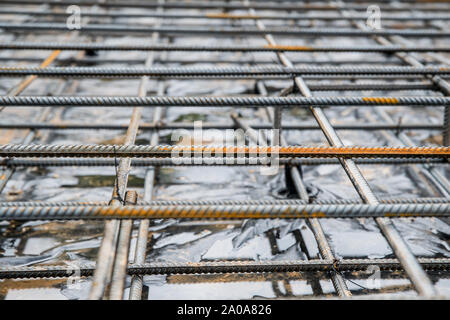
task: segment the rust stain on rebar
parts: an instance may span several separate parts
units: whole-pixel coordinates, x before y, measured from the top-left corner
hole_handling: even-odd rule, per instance
[[[292,212],[292,210],[288,208],[279,213],[274,213],[257,211],[251,212],[244,212],[236,210],[228,211],[229,210],[220,211],[208,210],[208,208],[200,208],[190,209],[186,208],[178,209],[176,207],[162,208],[146,208],[108,207],[104,207],[94,210],[93,216],[101,216],[114,217],[131,218],[135,217],[148,218],[214,218],[218,219],[222,218],[237,219],[246,219],[251,218],[255,219],[270,218],[326,218],[326,213],[319,211],[310,212],[305,210],[298,212]]]
[[[384,214],[385,217],[390,218],[395,217],[393,218],[402,217],[414,217],[417,215],[410,213],[394,213],[388,212]]]
[[[382,104],[398,104],[399,102],[397,98],[381,97],[363,97],[362,100],[366,102],[374,102]]]
[[[312,51],[314,48],[306,46],[300,46],[282,45],[277,45],[267,44],[269,45],[264,45],[264,48],[279,50],[286,51]]]
[[[425,155],[446,156],[450,156],[450,148],[446,147],[426,148],[418,148],[400,147],[396,148],[384,147],[299,147],[293,146],[285,147],[281,146],[269,147],[239,147],[233,146],[216,148],[218,147],[199,147],[191,146],[189,147],[180,147],[178,150],[182,152],[188,151],[194,153],[210,153],[214,155],[219,151],[224,154],[243,154],[247,155],[252,154],[262,154],[260,153],[274,154],[284,156],[342,156],[379,156],[412,155],[423,156]],[[161,147],[161,150],[168,151],[168,147]],[[387,99],[384,103],[392,103],[391,99]]]

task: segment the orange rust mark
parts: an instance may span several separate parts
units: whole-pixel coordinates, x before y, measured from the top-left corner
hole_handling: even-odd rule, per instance
[[[0,177],[0,180],[4,180],[6,178],[6,174],[2,174]]]
[[[241,14],[243,15],[238,15],[223,13],[207,13],[204,15],[208,18],[228,19],[259,19],[262,17],[255,15],[249,15]]]
[[[118,213],[117,212],[114,208],[109,207],[104,210],[99,212],[101,215],[112,216]]]
[[[392,218],[393,217],[414,217],[417,215],[410,213],[400,213],[396,214],[394,213],[388,212],[384,214],[384,217]]]
[[[373,102],[385,104],[398,104],[398,99],[394,98],[384,97],[362,97],[363,101],[368,102]]]
[[[314,212],[310,214],[312,217],[317,218],[325,218],[326,216],[327,215],[323,212],[319,211],[318,212]]]
[[[378,155],[382,156],[391,155],[415,155],[419,156],[424,155],[450,156],[450,147],[422,148],[396,147],[295,147],[297,146],[282,147],[278,146],[274,147],[247,147],[225,146],[220,148],[212,147],[188,147],[178,149],[181,151],[201,152],[214,154],[220,151],[224,154],[243,154],[247,155],[263,153],[274,154],[285,156],[303,155],[306,156],[333,156],[372,155]],[[383,103],[390,103],[392,98],[386,98],[387,100]]]
[[[312,218],[327,218],[328,216],[324,211],[307,211],[309,210],[296,211],[295,208],[287,208],[277,213],[265,212],[249,210],[248,212],[242,211],[238,209],[232,210],[213,210],[209,207],[192,208],[186,207],[178,208],[177,206],[161,207],[147,207],[137,206],[135,207],[99,207],[94,210],[93,216],[108,216],[112,217],[116,216],[126,218],[135,218],[139,217],[148,219],[171,218],[216,219],[226,218],[235,219],[247,219],[251,218],[255,219],[274,218],[303,218],[307,219]],[[405,218],[418,216],[414,213],[399,213],[387,212],[382,216],[389,218],[405,217]],[[65,206],[63,209],[69,208]]]
[[[131,217],[154,218],[216,218],[246,219],[251,218],[257,219],[266,218],[303,218],[326,217],[325,212],[312,212],[304,211],[296,213],[288,209],[278,214],[274,215],[270,213],[255,212],[227,211],[210,211],[205,208],[199,211],[192,209],[183,208],[180,212],[174,208],[158,208],[158,209],[138,207],[134,208],[116,207],[104,207],[94,211],[93,215],[108,216]]]
[[[269,45],[265,45],[264,48],[280,50],[285,51],[310,51],[314,49],[312,47],[304,46],[300,46],[282,45],[275,45],[267,44]]]
[[[137,210],[133,208],[132,208],[129,210],[129,214],[134,216],[138,216],[140,215],[138,210]]]

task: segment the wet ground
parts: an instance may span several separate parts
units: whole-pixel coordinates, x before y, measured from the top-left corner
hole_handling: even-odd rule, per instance
[[[316,258],[319,253],[311,231],[305,221],[271,220],[222,222],[155,220],[150,229],[147,262],[166,261],[177,262],[219,260],[286,260]],[[230,299],[309,297],[321,294],[334,295],[334,290],[327,274],[242,274],[185,276],[145,276],[145,297],[149,299]],[[45,222],[5,223],[0,224],[0,266],[27,266],[47,264],[79,264],[95,262],[103,231],[103,222]],[[283,169],[275,176],[262,176],[257,167],[170,167],[157,170],[154,199],[159,200],[283,199],[288,197]],[[106,201],[110,199],[114,180],[114,168],[63,167],[57,168],[17,170],[0,196],[0,201]],[[392,251],[372,219],[329,219],[320,221],[337,258],[374,258],[393,257]],[[412,166],[362,165],[361,171],[378,197],[384,198],[427,197],[439,195],[423,182],[416,180]],[[433,218],[417,219],[395,219],[395,224],[413,252],[419,257],[450,257],[450,226],[444,221]],[[51,299],[87,299],[91,278],[84,278],[74,288],[65,279],[0,281],[0,297],[6,299],[40,298]],[[341,167],[336,165],[303,166],[303,178],[311,195],[318,199],[357,199],[358,195]],[[255,81],[250,80],[165,80],[166,95],[229,95],[254,94]],[[125,132],[102,130],[57,130],[40,132],[34,143],[68,144],[87,143],[99,144],[122,143]],[[128,124],[132,108],[71,108],[51,111],[50,121]],[[67,84],[62,94],[85,95],[137,95],[139,80],[108,80],[85,79]],[[232,108],[169,108],[164,117],[165,122],[191,122],[198,119],[207,122],[232,123],[229,115]],[[384,107],[394,120],[406,123],[442,123],[443,108],[428,108]],[[353,294],[384,293],[415,295],[411,283],[401,274],[383,272],[380,290],[365,290],[348,281]],[[351,107],[343,108],[327,108],[326,114],[335,124],[372,122],[370,116],[380,120],[371,109]],[[350,64],[356,61],[385,60],[395,64],[396,59],[378,54],[356,54],[298,53],[288,55],[294,59],[321,60],[346,60]],[[268,53],[257,54],[177,52],[168,54],[168,59],[250,59],[276,61],[275,55]],[[360,145],[373,146],[392,145],[382,134],[372,131],[342,131],[338,132],[346,145]],[[327,143],[324,136],[319,130],[284,131],[289,145],[318,145]],[[179,37],[172,40],[177,44],[265,44],[265,40],[256,38],[236,39]],[[1,114],[1,123],[35,121],[41,111],[37,108],[7,108]],[[22,94],[27,95],[54,94],[65,80],[51,79],[38,79]],[[432,91],[387,91],[341,92],[317,92],[316,95],[439,95]],[[279,43],[293,45],[341,45],[344,41],[350,46],[349,39],[283,39],[278,36]],[[418,145],[437,145],[443,141],[439,131],[405,132]],[[303,109],[294,108],[283,112],[283,124],[314,123],[312,115]],[[142,200],[146,168],[132,168],[128,187],[137,191]],[[68,40],[61,35],[15,36],[0,33],[0,41],[13,40],[43,41]],[[97,58],[144,59],[147,54],[140,52],[98,52]],[[0,130],[0,143],[20,143],[23,138],[23,130]],[[91,38],[83,34],[78,39],[119,43],[143,42],[143,37]],[[240,115],[252,123],[264,121],[264,111],[238,108]],[[436,286],[442,294],[450,294],[449,275],[431,274]],[[289,85],[291,81],[265,81],[271,95]],[[369,274],[362,272],[345,275],[360,285],[366,286]],[[16,51],[14,57],[46,57],[50,52]],[[0,93],[4,94],[21,79],[1,79]],[[148,144],[151,132],[142,130],[137,137],[138,144]],[[170,130],[162,130],[160,143],[172,143]],[[448,39],[437,40],[423,39],[422,45],[448,44]],[[152,109],[143,109],[143,122],[151,123]],[[374,45],[372,40],[354,38],[354,45]],[[158,82],[150,81],[148,94],[154,94]],[[153,24],[154,19],[136,19],[133,23]],[[158,62],[155,66],[176,66],[180,64]],[[61,58],[73,57],[75,52],[63,52]],[[136,223],[132,241],[132,253],[137,234]],[[11,51],[3,51],[0,57],[12,57]],[[443,167],[440,172],[450,179],[450,172]],[[207,63],[196,63],[189,66],[214,66]],[[9,61],[4,65],[19,65],[18,61]],[[330,22],[340,26],[344,22]],[[21,65],[33,65],[29,61]]]

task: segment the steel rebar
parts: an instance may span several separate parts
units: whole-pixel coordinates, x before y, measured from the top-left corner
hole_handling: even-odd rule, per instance
[[[195,162],[189,161],[176,162],[171,159],[158,158],[144,159],[133,159],[131,164],[135,167],[162,166],[162,167],[181,166],[260,166],[269,164],[271,159],[263,157],[259,157],[240,159],[235,158],[224,161],[220,158],[213,158],[203,157]],[[7,158],[0,161],[0,166],[7,167],[55,167],[78,166],[91,167],[108,166],[115,166],[114,159],[81,159],[77,158],[73,159],[33,159]],[[444,159],[422,158],[369,158],[365,159],[353,159],[359,165],[399,165],[420,164],[425,163],[435,165],[448,165],[448,161]],[[280,165],[305,166],[330,165],[335,165],[339,164],[338,159],[328,158],[308,158],[304,159],[298,158],[281,158],[278,160]]]
[[[145,206],[108,206],[42,207],[0,207],[0,220],[19,220],[23,221],[38,220],[69,220],[102,219],[112,221],[119,219],[170,219],[175,218],[180,219],[184,218],[197,219],[249,219],[330,218],[388,217],[393,218],[416,217],[450,217],[450,203],[440,203],[438,204],[375,204],[325,205],[308,204],[304,205],[264,205],[260,206],[254,205],[226,206]]]
[[[43,1],[31,0],[2,0],[2,4],[17,4],[40,5],[45,4],[53,6],[67,6],[75,4],[81,6],[94,6],[114,8],[121,8],[125,7],[136,8],[157,8],[159,7],[167,9],[225,9],[229,10],[238,9],[244,10],[250,8],[256,9],[280,11],[311,10],[336,11],[340,9],[359,10],[366,12],[367,5],[361,4],[347,4],[343,7],[336,4],[324,3],[319,3],[315,4],[311,3],[251,3],[247,4],[240,2],[225,2],[221,1],[205,2],[194,1],[186,2],[166,2],[161,6],[158,2],[138,1],[127,1],[101,2],[93,0],[78,1],[72,0],[47,0]],[[433,5],[427,4],[413,4],[409,3],[405,6],[396,6],[384,5],[379,7],[383,11],[399,11],[410,10],[433,11],[437,11],[441,12],[447,10],[446,6],[438,3]]]
[[[12,42],[0,42],[0,49],[5,50],[63,50],[67,51],[74,50],[116,51],[183,51],[220,52],[224,51],[237,52],[282,52],[286,51],[297,52],[378,52],[386,53],[399,52],[450,52],[450,46],[438,46],[434,47],[426,46],[403,46],[399,45],[383,46],[318,46],[284,45],[272,45],[256,46],[252,45],[246,46],[229,46],[217,45],[213,46],[199,45],[185,45],[155,44],[151,45],[147,43],[119,44],[98,43],[62,42],[23,42],[16,41]]]
[[[201,155],[208,157],[243,157],[255,157],[259,156],[268,157],[298,157],[302,158],[309,157],[344,157],[367,158],[386,157],[390,158],[401,157],[409,157],[446,158],[450,157],[450,147],[362,147],[358,146],[346,147],[310,146],[239,146],[205,146],[141,145],[22,145],[9,144],[0,146],[0,157],[34,157],[38,156],[45,157],[117,157],[121,158],[142,157],[150,157],[171,158],[175,161],[184,158],[189,158]]]
[[[231,261],[184,263],[174,263],[164,262],[137,264],[130,264],[127,268],[128,275],[185,274],[204,274],[227,273],[250,273],[283,272],[306,272],[317,271],[327,272],[336,269],[342,272],[359,271],[366,271],[368,266],[377,266],[384,271],[402,271],[402,265],[395,259],[343,259],[338,261],[316,260],[254,261]],[[74,268],[66,265],[60,266],[5,267],[0,270],[0,279],[10,279],[68,277],[74,272]],[[425,270],[434,271],[448,271],[450,267],[450,259],[446,258],[419,258],[418,260]],[[95,264],[81,264],[78,269],[80,276],[85,277],[93,275]]]
[[[211,35],[234,36],[244,35],[253,36],[259,36],[268,33],[276,35],[291,36],[306,36],[310,37],[325,36],[329,37],[338,36],[360,37],[373,36],[388,36],[399,35],[407,37],[423,37],[444,38],[450,36],[450,31],[437,31],[424,29],[408,30],[387,29],[377,30],[366,30],[321,28],[276,28],[265,31],[253,28],[235,28],[213,27],[208,28],[182,27],[153,27],[136,25],[104,24],[88,24],[83,26],[76,32],[95,32],[123,34],[136,33],[152,33],[184,35],[213,36]],[[26,23],[20,24],[14,23],[0,22],[0,29],[11,31],[15,31],[24,30],[28,32],[35,33],[39,31],[68,31],[66,23]]]
[[[265,205],[295,205],[312,203],[311,204],[329,205],[350,204],[361,204],[362,202],[357,199],[343,199],[321,200],[312,200],[311,202],[299,199],[274,199],[272,200],[150,200],[138,201],[136,205],[143,206],[171,206],[175,205],[200,206],[235,205],[233,206],[248,205],[256,205],[260,206]],[[63,206],[107,206],[109,202],[103,201],[90,201],[86,202],[72,201],[46,202],[48,201],[0,201],[0,207],[40,207]],[[429,198],[408,198],[380,199],[380,202],[384,204],[427,204],[450,203],[450,198],[438,197],[431,197]]]
[[[28,129],[51,130],[126,130],[128,125],[112,124],[93,124],[79,123],[63,122],[58,124],[52,123],[0,123],[0,129]],[[373,123],[356,124],[352,123],[332,124],[336,130],[393,130],[397,131],[402,130],[441,130],[445,127],[440,124],[427,124],[405,123],[395,124]],[[144,131],[151,131],[157,129],[179,129],[194,130],[194,125],[190,123],[173,122],[171,123],[145,123],[140,125],[139,130]],[[301,123],[297,124],[283,124],[283,130],[320,130],[319,125],[312,123]],[[202,129],[235,129],[236,125],[224,123],[202,123]],[[260,129],[264,130],[273,128],[271,124],[250,124],[253,129]]]
[[[176,13],[168,12],[164,13],[158,12],[131,12],[127,13],[115,12],[105,12],[105,13],[82,11],[82,15],[86,17],[103,18],[142,18],[146,17],[159,18],[182,19],[228,19],[251,20],[299,20],[303,21],[307,20],[329,20],[333,21],[348,20],[349,18],[340,15],[310,14],[280,14],[276,15],[272,14],[255,15],[214,12],[198,13],[200,14],[190,13]],[[423,21],[450,20],[450,15],[446,14],[424,14],[411,16],[397,15],[389,14],[391,15],[383,15],[383,20],[402,21]],[[71,15],[65,12],[27,10],[21,9],[0,9],[0,15],[30,15],[35,16],[66,17]],[[351,16],[351,19],[367,21],[367,16],[363,14],[356,14]]]
[[[299,75],[314,74],[331,74],[335,75],[346,74],[358,75],[359,74],[402,74],[450,75],[450,68],[442,67],[333,67],[311,67],[307,66],[303,67],[289,67],[274,66],[270,67],[222,67],[198,68],[186,67],[164,68],[112,68],[90,67],[47,67],[43,68],[35,67],[0,67],[0,76],[7,77],[30,75],[49,77],[140,77],[144,76],[157,78],[188,77],[209,77],[213,76],[228,77],[238,77],[282,75],[288,75],[291,77]]]
[[[304,97],[300,96],[288,97],[218,97],[200,96],[196,97],[188,96],[166,96],[160,97],[156,96],[146,97],[116,96],[18,96],[14,97],[0,96],[0,105],[5,107],[18,106],[36,107],[39,106],[87,106],[110,107],[133,106],[145,106],[149,107],[158,106],[166,106],[170,107],[183,106],[209,107],[214,106],[220,107],[225,106],[255,107],[268,106],[299,107],[322,106],[366,106],[387,105],[410,106],[446,106],[450,105],[450,97],[420,96],[366,97],[346,97],[342,96],[330,97]]]

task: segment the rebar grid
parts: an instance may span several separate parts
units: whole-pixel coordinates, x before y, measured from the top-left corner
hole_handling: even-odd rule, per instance
[[[272,36],[352,36],[381,39],[394,36],[448,38],[448,31],[425,24],[426,28],[417,30],[368,30],[360,28],[358,24],[343,28],[266,28],[261,20],[356,21],[366,20],[361,14],[344,10],[366,10],[366,4],[310,4],[247,2],[184,2],[171,0],[154,2],[104,2],[95,4],[108,9],[116,7],[157,8],[156,12],[132,14],[128,17],[184,18],[203,19],[213,26],[207,29],[159,24],[141,26],[132,24],[85,24],[78,32],[153,33],[153,44],[117,45],[90,43],[34,43],[18,41],[0,44],[0,48],[11,50],[104,50],[113,51],[134,50],[151,52],[144,68],[47,68],[46,64],[38,68],[0,67],[0,76],[63,77],[142,77],[138,97],[55,97],[33,96],[0,97],[0,112],[4,107],[36,106],[135,106],[130,126],[78,124],[0,124],[0,128],[29,129],[128,129],[125,146],[80,146],[30,145],[32,138],[21,145],[0,145],[0,165],[7,167],[11,173],[0,178],[5,187],[16,166],[114,166],[116,162],[106,159],[16,159],[12,157],[115,157],[120,159],[111,205],[102,207],[103,203],[49,203],[27,202],[22,204],[6,203],[0,205],[0,220],[73,219],[126,219],[108,221],[97,264],[83,269],[83,276],[95,275],[91,299],[122,299],[126,274],[133,276],[130,298],[141,299],[143,274],[164,274],[218,272],[248,272],[331,271],[334,265],[343,270],[359,270],[370,262],[384,269],[405,270],[419,294],[429,297],[437,294],[423,270],[448,270],[448,259],[416,259],[391,222],[379,217],[449,217],[448,184],[446,178],[433,171],[431,164],[448,164],[448,120],[442,125],[392,123],[385,117],[386,123],[331,125],[321,107],[330,106],[446,106],[446,120],[450,102],[444,77],[449,73],[448,64],[434,67],[406,57],[407,67],[319,67],[313,66],[295,67],[283,52],[375,52],[392,54],[403,59],[408,52],[448,52],[450,47],[378,42],[381,46],[362,46],[350,47],[277,45]],[[230,154],[234,160],[224,165],[265,165],[261,158],[252,161],[251,156],[274,151],[281,157],[278,161],[285,166],[328,164],[341,164],[360,195],[364,204],[349,200],[311,204],[306,190],[298,191],[303,182],[296,166],[290,168],[300,199],[286,202],[214,202],[152,201],[154,166],[167,165],[217,165],[204,157],[200,163],[177,163],[156,157],[170,157],[173,151],[182,151],[190,157],[200,154]],[[220,262],[179,265],[144,265],[149,223],[149,218],[249,219],[254,218],[314,218],[312,225],[318,244],[326,247],[322,260],[287,262],[279,261],[255,263]],[[161,124],[161,106],[175,106],[276,107],[270,119],[274,128],[296,130],[321,129],[332,147],[276,146],[249,148],[194,146],[188,147],[158,146],[158,130],[190,127],[182,124]],[[302,94],[291,97],[268,97],[260,91],[262,97],[146,97],[148,76],[158,79],[202,77],[212,79],[294,79],[294,87]],[[342,261],[336,265],[317,218],[337,218],[375,217],[399,260]],[[424,169],[441,187],[443,198],[382,200],[375,197],[356,164],[402,164],[425,163]],[[155,59],[153,51],[235,51],[276,53],[283,67],[183,68],[149,68]],[[336,129],[381,130],[444,130],[444,147],[418,148],[401,138],[406,147],[345,147],[336,133]],[[234,36],[264,36],[269,44],[262,46],[209,46],[156,44],[159,35]],[[445,97],[434,95],[421,96],[313,97],[310,90],[410,90],[425,89],[444,93]],[[384,0],[380,10],[390,11],[419,10],[432,13],[411,16],[389,15],[384,19],[404,22],[419,21],[448,20],[450,16],[432,12],[449,10],[447,5],[413,3],[394,7]],[[378,74],[386,81],[395,74],[400,79],[409,79],[409,75],[416,75],[418,79],[428,79],[429,83],[329,84],[309,85],[303,81],[309,74],[324,79],[342,76],[356,79]],[[135,206],[123,206],[130,166],[149,166],[146,178],[146,198]],[[0,268],[0,277],[10,278],[67,276],[67,267]],[[311,108],[319,126],[297,125],[281,125],[281,108],[300,107]],[[24,32],[68,30],[65,25],[46,21],[23,23],[0,23],[0,29],[19,33]],[[129,265],[128,254],[132,223],[128,218],[142,218],[134,264]],[[254,9],[287,10],[314,10],[335,11],[335,16],[298,14],[258,15]],[[161,8],[170,9],[184,8],[233,10],[249,8],[249,14],[214,12],[181,15],[169,12],[162,12]],[[53,18],[67,15],[63,13],[0,9],[0,14],[26,14]],[[151,146],[132,146],[139,129],[153,130]],[[155,106],[152,124],[139,125],[140,107]],[[256,27],[214,26],[216,20],[237,21],[256,21]],[[121,13],[107,11],[103,13],[87,12],[86,16],[100,18],[124,18]],[[351,296],[342,278],[337,280],[331,275],[338,295]],[[239,125],[211,124],[211,128],[227,129],[243,126]],[[70,5],[64,1],[44,1],[52,6]],[[23,1],[3,1],[2,4],[14,3],[35,4],[33,0]],[[297,157],[330,157],[334,159],[297,159]],[[255,128],[270,128],[271,125],[251,125]],[[91,6],[93,1],[80,1],[81,5]],[[152,158],[131,161],[135,156]],[[444,62],[446,58],[430,56]]]

